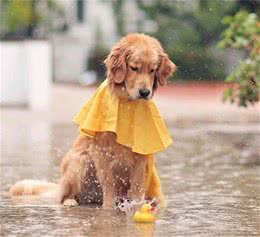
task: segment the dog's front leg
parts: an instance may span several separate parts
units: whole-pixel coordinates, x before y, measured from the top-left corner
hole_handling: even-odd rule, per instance
[[[101,184],[103,192],[103,208],[112,208],[114,203],[115,193],[115,186],[113,174],[111,167],[110,168],[108,164],[100,169],[101,168],[97,169],[98,178]]]
[[[104,185],[103,186],[103,208],[112,208],[114,203],[115,195],[114,197],[115,192],[114,190],[114,186],[113,182],[109,181],[105,181]]]
[[[130,188],[128,191],[128,196],[132,199],[137,200],[141,200],[144,198],[145,188],[145,174],[146,162],[147,162],[145,157],[140,155],[135,157],[135,163],[133,169],[131,170],[129,182],[130,184]]]

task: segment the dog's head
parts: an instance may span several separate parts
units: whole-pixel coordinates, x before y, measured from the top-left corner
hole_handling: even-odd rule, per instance
[[[130,34],[121,39],[112,49],[109,55],[105,60],[105,64],[107,69],[107,76],[109,85],[116,90],[118,94],[133,100],[138,99],[151,99],[157,87],[158,83],[163,86],[167,83],[167,79],[176,71],[176,66],[169,58],[162,48],[158,40],[152,37],[142,34]]]

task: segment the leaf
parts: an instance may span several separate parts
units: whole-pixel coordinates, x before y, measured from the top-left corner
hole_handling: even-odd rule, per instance
[[[222,23],[225,24],[231,24],[233,20],[233,17],[231,16],[226,16],[222,19]]]

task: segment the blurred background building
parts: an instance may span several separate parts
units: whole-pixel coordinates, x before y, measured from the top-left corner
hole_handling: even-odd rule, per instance
[[[101,1],[97,0],[89,1],[82,0],[70,1],[58,0],[58,3],[63,7],[66,17],[66,21],[65,32],[54,33],[51,37],[54,49],[54,81],[71,82],[76,82],[80,80],[79,76],[85,71],[89,69],[97,72],[99,79],[104,77],[104,72],[101,64],[103,59],[109,52],[109,50],[122,35],[127,32],[135,32],[141,29],[138,24],[142,21],[143,28],[151,29],[154,25],[149,26],[149,20],[146,21],[143,12],[139,9],[136,1],[129,0],[121,1]],[[73,57],[66,57],[66,55],[73,55]],[[70,68],[66,66],[70,64]]]
[[[231,49],[221,50],[216,46],[222,32],[226,26],[221,23],[224,16],[233,15],[240,10],[244,10],[258,14],[260,7],[259,1],[229,0],[214,1],[210,0],[104,0],[1,0],[1,22],[0,26],[1,36],[1,80],[2,88],[1,104],[21,102],[26,104],[26,100],[20,97],[31,94],[34,102],[39,94],[43,94],[44,87],[47,91],[52,82],[59,82],[89,84],[105,78],[105,72],[102,62],[108,53],[112,45],[121,37],[130,32],[143,32],[158,38],[171,59],[178,65],[178,71],[174,79],[181,81],[223,81],[226,77],[245,56],[245,52]],[[27,81],[38,77],[37,72],[41,69],[35,69],[36,76],[32,74],[31,68],[37,67],[44,64],[46,68],[41,70],[47,72],[45,76],[47,83],[40,80],[36,83]],[[24,50],[30,47],[32,39],[36,48],[36,41],[44,43],[48,52],[41,51],[45,56],[38,54],[41,50],[35,48],[28,53]],[[30,65],[37,57],[41,60],[41,64]],[[28,93],[29,89],[38,87],[35,93]],[[14,93],[18,94],[15,100],[10,100]],[[14,80],[20,75],[24,75],[19,78],[18,83]],[[11,51],[15,54],[13,60]],[[38,101],[48,100],[43,98]],[[16,49],[12,48],[16,44]],[[38,55],[33,55],[32,51]],[[8,93],[8,88],[12,89]]]
[[[114,15],[111,2],[107,1],[86,1],[82,0],[74,1],[69,1],[59,0],[58,3],[63,7],[66,17],[65,32],[61,32],[53,33],[51,39],[53,44],[54,62],[54,81],[71,82],[76,82],[79,80],[79,76],[88,68],[89,60],[92,54],[97,52],[93,52],[97,44],[105,49],[110,48],[117,39],[117,35]]]

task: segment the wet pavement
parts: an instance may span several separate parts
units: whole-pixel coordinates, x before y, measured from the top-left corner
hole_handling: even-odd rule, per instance
[[[0,236],[89,236],[102,237],[133,236],[138,237],[155,236],[260,236],[260,136],[259,115],[257,109],[242,110],[216,102],[189,100],[182,98],[174,98],[160,97],[158,103],[163,115],[167,120],[168,127],[175,142],[170,148],[156,156],[157,164],[162,183],[163,190],[167,198],[167,208],[161,212],[155,224],[136,224],[132,222],[131,217],[119,212],[106,210],[93,206],[83,206],[70,208],[59,205],[49,197],[42,198],[34,197],[20,197],[12,198],[8,196],[8,190],[12,184],[21,179],[42,179],[57,182],[59,178],[59,165],[64,154],[68,149],[77,134],[76,128],[70,121],[72,117],[92,91],[79,88],[68,89],[60,87],[55,92],[53,107],[51,113],[31,112],[25,109],[11,108],[3,108],[1,115],[1,189],[0,210],[1,228]],[[65,97],[69,92],[71,97],[66,102]]]
[[[68,208],[55,204],[52,199],[44,198],[28,197],[10,198],[7,193],[11,184],[24,178],[45,179],[49,181],[57,181],[59,176],[59,165],[62,157],[76,134],[76,128],[70,124],[52,124],[47,121],[35,120],[29,123],[26,117],[21,116],[11,120],[2,118],[1,194],[0,212],[1,218],[1,236],[15,235],[52,236],[93,236],[97,237],[110,236],[229,236],[260,236],[260,161],[259,154],[260,130],[258,124],[254,123],[244,124],[238,123],[234,124],[206,123],[168,123],[170,131],[174,139],[174,145],[165,151],[157,155],[157,165],[162,181],[164,193],[167,197],[167,208],[160,215],[155,224],[134,224],[130,218],[122,213],[114,211],[106,211],[100,208],[91,206],[84,206]]]

